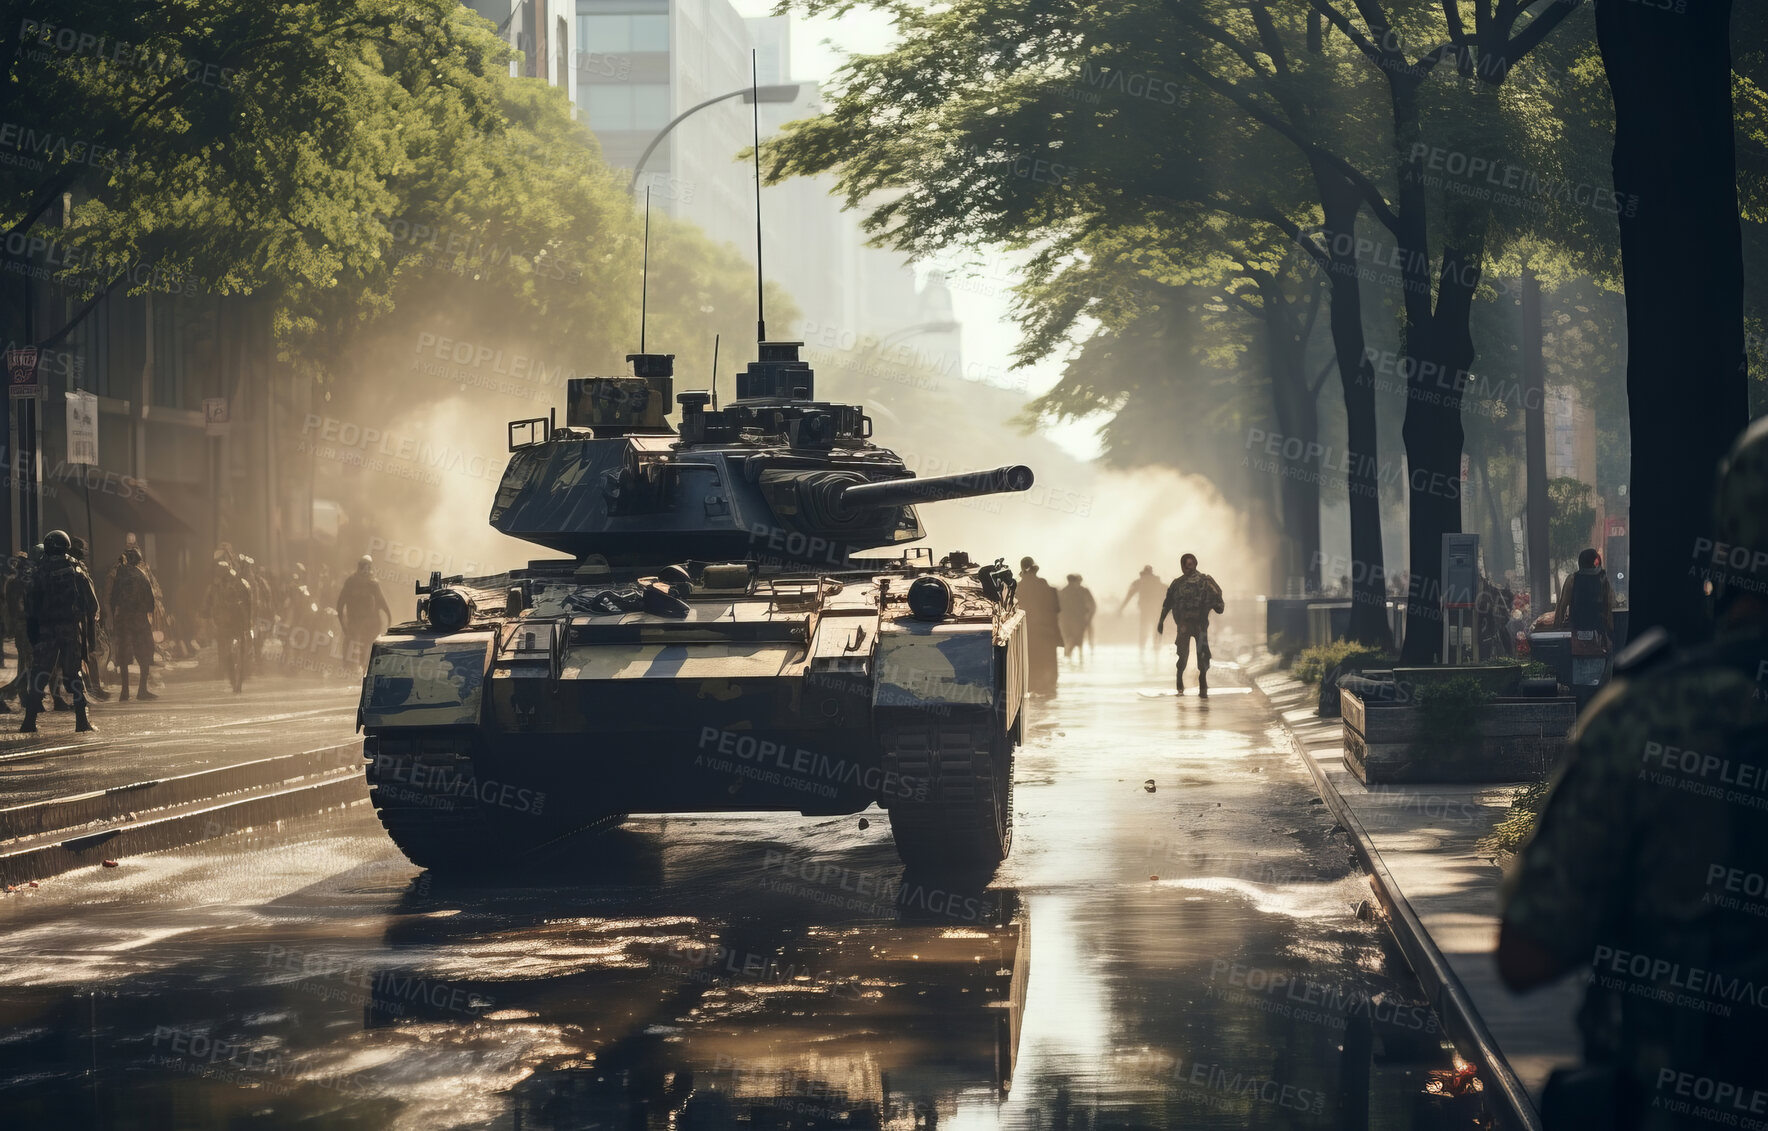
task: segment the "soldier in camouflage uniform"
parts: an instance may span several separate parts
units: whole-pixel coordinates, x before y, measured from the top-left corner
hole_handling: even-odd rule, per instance
[[[154,588],[145,570],[140,550],[131,545],[125,552],[123,564],[115,571],[108,595],[113,621],[113,648],[121,676],[121,701],[130,699],[128,668],[132,662],[140,666],[138,699],[152,701],[159,697],[148,689],[149,670],[153,662],[154,646],[152,621],[156,608]]]
[[[216,560],[213,580],[203,599],[201,615],[212,622],[219,660],[225,678],[229,680],[235,692],[241,691],[250,657],[254,598],[253,587],[224,560]]]
[[[1549,1126],[1616,1126],[1644,1129],[1742,1124],[1768,1110],[1768,900],[1762,898],[1768,865],[1768,418],[1749,426],[1720,466],[1714,538],[1697,540],[1693,574],[1713,582],[1716,633],[1712,643],[1678,654],[1660,629],[1643,635],[1616,657],[1616,676],[1581,717],[1537,825],[1506,882],[1497,962],[1502,979],[1522,991],[1582,968],[1590,974],[1581,1016],[1586,1068],[1555,1074],[1543,1103]]]
[[[34,734],[42,696],[58,668],[71,697],[76,719],[76,731],[89,732],[95,729],[88,718],[83,675],[87,652],[87,634],[99,611],[93,583],[80,564],[69,555],[73,545],[67,534],[56,529],[44,537],[45,556],[36,571],[25,601],[26,628],[33,646],[32,674],[23,696],[25,715],[20,731]]]
[[[10,713],[10,707],[4,702],[4,697],[15,695],[22,697],[28,683],[31,664],[31,646],[28,638],[24,605],[30,582],[31,564],[27,552],[16,550],[8,560],[3,590],[7,629],[18,653],[18,670],[13,680],[0,690],[0,712]]]
[[[1181,559],[1181,575],[1169,585],[1156,629],[1157,636],[1163,634],[1166,617],[1171,613],[1175,624],[1177,656],[1176,688],[1182,694],[1184,690],[1183,676],[1193,638],[1196,644],[1200,698],[1208,698],[1207,672],[1211,657],[1208,640],[1208,619],[1210,612],[1224,612],[1224,601],[1221,589],[1211,576],[1198,572],[1196,555],[1186,553]]]

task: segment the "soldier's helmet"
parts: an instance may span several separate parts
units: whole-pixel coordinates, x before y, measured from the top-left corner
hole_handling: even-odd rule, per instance
[[[123,556],[127,564],[139,564],[142,560],[142,555],[140,550],[136,546],[130,545],[125,550]]]
[[[42,548],[46,554],[66,554],[72,549],[72,540],[66,532],[59,530],[52,530],[43,537]]]
[[[1760,565],[1768,554],[1768,416],[1754,420],[1739,436],[1719,465],[1714,504],[1715,541],[1727,547],[1724,582],[1735,588],[1768,595],[1768,570]]]
[[[372,566],[373,560],[371,555],[365,554],[358,559],[357,567],[359,571],[368,571]]]
[[[1031,557],[1027,556],[1021,558],[1020,565],[1022,570],[1037,568],[1035,561]]]

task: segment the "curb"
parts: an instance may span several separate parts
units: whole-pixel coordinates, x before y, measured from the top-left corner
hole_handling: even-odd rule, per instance
[[[1360,821],[1255,678],[1248,680],[1256,694],[1273,712],[1339,824],[1347,830],[1403,954],[1428,995],[1456,1049],[1477,1065],[1486,1085],[1484,1094],[1505,1126],[1522,1131],[1543,1131],[1539,1114],[1459,980],[1400,889]]]
[[[77,834],[58,843],[43,844],[0,855],[0,882],[12,884],[49,877],[114,858],[183,847],[273,821],[309,815],[368,801],[366,781],[359,770],[349,770],[312,782],[223,802],[209,807]]]

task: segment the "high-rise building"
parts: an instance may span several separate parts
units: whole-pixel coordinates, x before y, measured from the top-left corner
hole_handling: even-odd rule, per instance
[[[512,67],[512,74],[543,79],[551,85],[565,87],[573,103],[578,100],[574,78],[578,65],[573,0],[464,0],[467,6],[497,25],[500,35],[522,53],[523,59]]]
[[[639,200],[649,187],[652,208],[696,224],[713,240],[731,244],[748,260],[755,259],[756,203],[752,164],[737,157],[751,145],[757,125],[764,140],[787,122],[819,114],[823,108],[819,86],[793,76],[787,17],[742,18],[727,0],[577,0],[578,100],[583,121],[595,132],[610,165],[630,170],[644,161],[635,185]],[[865,367],[871,347],[923,321],[913,270],[901,255],[868,246],[854,214],[842,211],[831,176],[799,177],[763,189],[760,201],[766,278],[792,295],[801,318],[793,324],[769,318],[770,338],[801,337],[819,370]],[[752,85],[797,87],[790,101],[755,104],[739,96],[694,108]],[[682,114],[678,125],[659,138],[660,133]],[[940,325],[954,333],[949,317]]]

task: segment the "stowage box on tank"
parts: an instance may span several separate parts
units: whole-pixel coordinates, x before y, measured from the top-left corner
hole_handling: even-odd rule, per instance
[[[766,342],[738,380],[738,397],[718,409],[704,391],[679,394],[680,431],[671,427],[672,355],[630,354],[634,376],[571,381],[564,427],[547,417],[510,423],[510,459],[489,514],[493,528],[563,554],[494,576],[433,578],[419,587],[418,618],[381,636],[370,655],[359,712],[372,801],[392,838],[413,862],[437,870],[460,870],[573,851],[582,835],[614,826],[629,813],[781,810],[821,816],[887,809],[900,856],[910,869],[989,873],[1010,851],[1013,752],[1022,737],[1027,664],[1025,622],[1008,568],[896,546],[924,537],[915,504],[1029,489],[1034,477],[1024,466],[917,479],[894,452],[871,443],[871,421],[860,407],[815,400],[813,373],[793,342]]]

